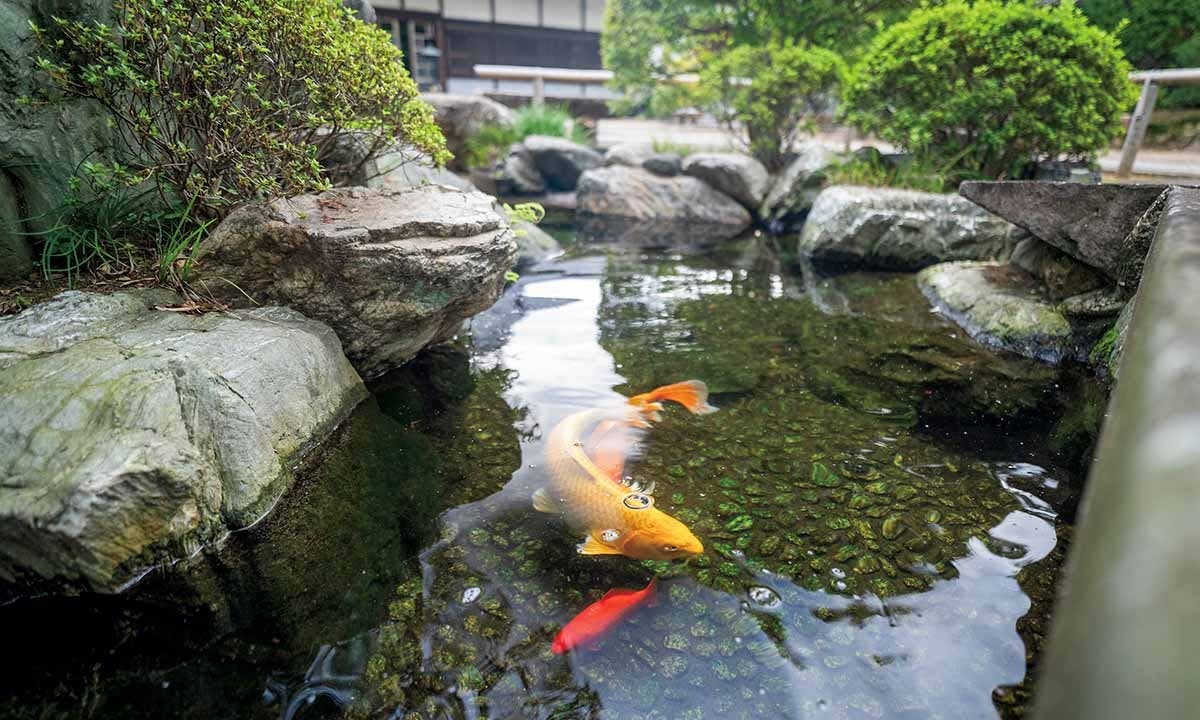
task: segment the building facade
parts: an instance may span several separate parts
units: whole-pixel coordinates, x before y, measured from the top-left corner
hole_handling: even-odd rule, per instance
[[[423,90],[440,90],[453,93],[484,93],[520,96],[532,95],[531,80],[495,80],[478,78],[473,69],[475,65],[505,65],[579,69],[601,69],[599,40],[606,0],[373,0],[379,25],[391,33],[394,41],[403,51],[411,74]],[[553,98],[610,98],[606,88],[575,84],[546,82],[546,96]]]

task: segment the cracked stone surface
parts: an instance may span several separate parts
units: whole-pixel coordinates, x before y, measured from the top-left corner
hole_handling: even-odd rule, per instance
[[[256,304],[286,306],[329,325],[339,337],[350,360],[365,378],[375,378],[406,362],[424,347],[449,339],[459,331],[462,321],[494,304],[503,288],[505,272],[514,266],[518,247],[511,227],[493,207],[493,198],[480,192],[464,191],[439,184],[400,190],[349,188],[244,206],[227,217],[200,247],[192,282],[236,307],[252,307]]]
[[[186,315],[154,309],[179,303],[178,295],[165,290],[135,290],[105,295],[70,291],[0,322],[0,564],[0,584],[8,585],[2,594],[59,589],[113,591],[134,580],[148,567],[188,556],[201,545],[260,518],[291,483],[291,466],[310,448],[325,438],[366,394],[361,380],[344,356],[331,329],[286,308],[266,307],[233,314]]]
[[[831,186],[822,191],[813,204],[798,243],[798,251],[820,262],[881,269],[913,271],[941,261],[1007,259],[1023,232],[1015,226],[997,217],[959,196],[896,189],[849,186]]]

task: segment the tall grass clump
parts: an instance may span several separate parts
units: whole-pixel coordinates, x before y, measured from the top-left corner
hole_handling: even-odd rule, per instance
[[[513,144],[533,135],[562,137],[580,144],[588,143],[587,132],[581,123],[563,106],[551,105],[538,106],[529,105],[516,110],[511,125],[492,124],[486,125],[466,142],[466,161],[469,167],[481,167],[491,164]]]

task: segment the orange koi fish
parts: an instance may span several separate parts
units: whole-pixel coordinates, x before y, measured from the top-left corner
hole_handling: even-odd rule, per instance
[[[617,625],[644,605],[652,607],[657,604],[657,578],[653,578],[643,590],[617,589],[610,590],[599,600],[586,607],[562,628],[553,640],[552,649],[553,654],[562,654],[580,647],[596,649],[597,643]]]
[[[631,398],[624,406],[578,412],[565,418],[552,430],[546,446],[549,479],[547,485],[533,493],[533,505],[538,511],[561,514],[571,528],[584,533],[586,537],[577,550],[585,555],[622,555],[636,559],[668,560],[702,554],[704,546],[683,523],[654,507],[652,489],[625,483],[622,477],[625,460],[636,444],[640,432],[659,419],[663,401],[677,402],[694,414],[706,414],[717,410],[707,403],[708,390],[703,381],[691,380],[662,387]]]

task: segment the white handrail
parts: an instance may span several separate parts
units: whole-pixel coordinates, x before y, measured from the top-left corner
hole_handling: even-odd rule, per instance
[[[613,72],[606,70],[558,68],[534,66],[520,66],[477,64],[472,67],[477,77],[488,79],[531,79],[533,83],[533,96],[532,101],[535,106],[543,106],[545,101],[545,80],[585,84],[603,84],[613,79]]]
[[[1148,81],[1161,85],[1173,85],[1200,84],[1200,68],[1176,68],[1174,69],[1156,69],[1131,72],[1128,77],[1132,82],[1143,83]]]

